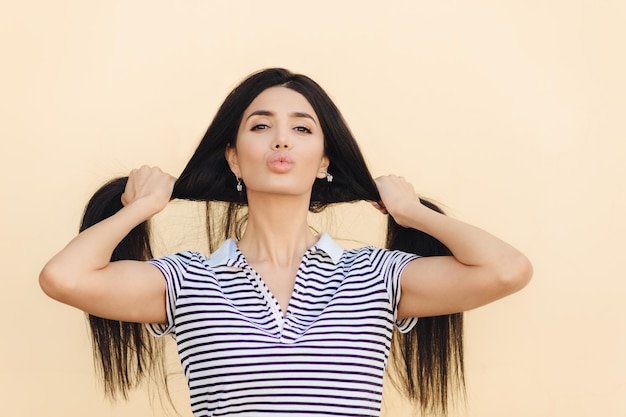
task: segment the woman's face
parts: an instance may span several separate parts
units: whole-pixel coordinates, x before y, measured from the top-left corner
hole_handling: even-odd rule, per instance
[[[324,178],[330,160],[324,155],[324,137],[318,118],[310,104],[300,93],[285,87],[271,87],[259,94],[244,112],[239,128],[235,147],[226,148],[226,156],[233,173],[242,179],[246,186],[248,199],[255,193],[263,193],[289,195],[301,195],[309,197],[315,178]]]

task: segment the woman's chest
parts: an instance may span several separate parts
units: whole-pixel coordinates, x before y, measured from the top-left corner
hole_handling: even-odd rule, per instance
[[[340,271],[322,276],[306,271],[299,270],[291,286],[277,286],[278,291],[273,291],[264,279],[254,270],[242,269],[238,273],[220,277],[217,281],[206,281],[205,285],[186,288],[179,294],[175,314],[176,338],[183,341],[187,338],[204,342],[218,342],[226,339],[267,341],[291,344],[301,340],[314,339],[335,333],[344,340],[356,339],[361,332],[387,333],[391,331],[393,324],[393,310],[384,284],[376,279],[344,276]],[[280,297],[287,302],[283,309]]]

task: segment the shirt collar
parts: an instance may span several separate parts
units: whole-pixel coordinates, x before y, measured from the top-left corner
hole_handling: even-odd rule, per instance
[[[209,257],[209,264],[213,267],[220,265],[234,266],[238,261],[238,251],[236,242],[232,239],[228,239]],[[317,243],[311,248],[312,252],[318,251],[322,251],[328,255],[336,265],[339,262],[343,253],[344,249],[340,246],[326,233],[322,233]]]
[[[339,263],[340,260],[344,251],[344,249],[339,245],[326,233],[322,233],[317,243],[312,247],[315,249],[320,250],[326,253],[332,259],[335,264]]]

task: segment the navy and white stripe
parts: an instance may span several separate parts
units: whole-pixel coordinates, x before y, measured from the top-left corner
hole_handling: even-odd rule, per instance
[[[345,251],[324,233],[317,244],[306,252],[296,276],[295,286],[287,311],[284,317],[280,306],[260,277],[248,264],[233,240],[227,240],[209,259],[196,252],[185,252],[150,261],[163,272],[167,283],[167,325],[149,325],[156,336],[170,333],[175,337],[184,371],[189,384],[192,409],[196,417],[242,416],[379,416],[382,392],[382,384],[400,292],[400,272],[415,255],[371,247]],[[404,332],[415,326],[416,318],[394,323]]]

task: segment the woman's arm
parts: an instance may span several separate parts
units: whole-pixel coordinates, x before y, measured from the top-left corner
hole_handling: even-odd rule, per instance
[[[141,261],[123,261],[109,262],[113,251],[120,242],[134,227],[150,218],[164,208],[169,201],[175,179],[158,168],[145,167],[131,171],[122,199],[124,207],[112,216],[83,231],[45,265],[40,274],[39,281],[45,293],[56,300],[80,309],[90,314],[109,319],[132,322],[161,323],[165,321],[165,282],[161,273],[155,266]]]
[[[393,176],[384,176],[376,180],[383,204],[379,209],[388,212],[400,226],[420,230],[438,239],[453,253],[453,257],[424,257],[413,261],[406,266],[401,276],[401,297],[398,313],[398,318],[433,316],[456,313],[472,309],[494,301],[521,289],[529,282],[532,275],[532,267],[528,259],[519,251],[510,245],[481,229],[436,212],[422,205],[412,186],[401,177]]]

